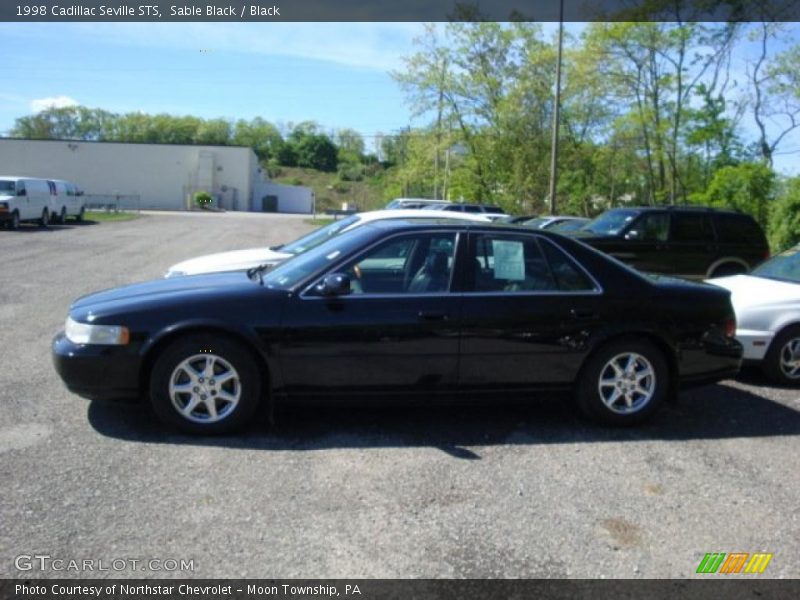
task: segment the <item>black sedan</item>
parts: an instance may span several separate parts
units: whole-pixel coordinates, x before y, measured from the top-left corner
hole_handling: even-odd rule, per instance
[[[392,219],[355,229],[274,268],[157,280],[96,293],[74,302],[64,331],[53,340],[55,367],[70,390],[89,399],[146,398],[163,421],[193,433],[220,433],[240,428],[250,421],[260,403],[290,401],[315,396],[380,399],[414,396],[428,401],[465,394],[529,393],[535,390],[572,389],[584,414],[612,425],[641,422],[681,386],[713,382],[734,375],[740,366],[742,348],[734,338],[735,322],[728,291],[713,286],[642,275],[576,240],[519,227],[436,220]]]

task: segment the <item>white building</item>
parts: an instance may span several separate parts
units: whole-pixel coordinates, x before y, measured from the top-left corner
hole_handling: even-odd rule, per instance
[[[217,206],[226,210],[312,213],[314,205],[313,191],[308,187],[280,185],[270,182],[259,166],[256,154],[248,147],[69,141],[31,140],[0,138],[0,175],[11,173],[43,178],[63,179],[75,182],[86,193],[89,204],[93,197],[123,197],[122,203],[143,209],[181,210],[191,208],[194,192],[203,191],[211,192]]]

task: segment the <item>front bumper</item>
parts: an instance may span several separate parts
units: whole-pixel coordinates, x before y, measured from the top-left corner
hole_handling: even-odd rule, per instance
[[[55,369],[70,391],[83,397],[94,400],[134,399],[140,396],[139,376],[141,363],[140,358],[130,346],[112,346],[75,344],[66,338],[62,331],[52,341],[52,356]]]

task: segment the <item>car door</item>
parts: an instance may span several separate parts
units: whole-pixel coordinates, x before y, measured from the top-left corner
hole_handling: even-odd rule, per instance
[[[458,239],[457,232],[450,231],[398,234],[377,244],[354,258],[331,268],[302,293],[288,300],[283,315],[283,340],[280,359],[284,385],[288,394],[297,396],[317,393],[379,397],[402,393],[434,394],[452,392],[456,386],[458,357],[459,297],[450,292]],[[320,295],[318,285],[325,275],[336,272],[346,275],[351,280],[351,293],[332,297]]]
[[[708,214],[703,212],[685,212],[675,211],[671,218],[669,247],[666,257],[672,267],[671,271],[673,275],[696,278],[704,277],[711,264],[716,260],[717,248]]]
[[[461,349],[458,384],[463,391],[486,391],[498,389],[526,389],[561,385],[574,379],[586,354],[590,337],[601,322],[601,288],[590,275],[553,242],[538,235],[501,232],[486,232],[470,234],[468,258],[473,270],[467,269],[463,285]]]
[[[674,273],[674,268],[667,255],[670,226],[670,215],[663,211],[648,211],[639,216],[623,231],[618,243],[608,253],[642,271],[669,274]]]

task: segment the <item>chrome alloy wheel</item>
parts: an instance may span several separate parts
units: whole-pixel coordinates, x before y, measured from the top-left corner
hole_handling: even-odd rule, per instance
[[[173,405],[179,414],[189,421],[207,424],[223,420],[235,409],[240,400],[242,389],[239,375],[232,365],[221,357],[213,354],[196,354],[182,361],[174,370],[170,378],[169,395]]]
[[[648,359],[637,353],[630,352],[617,355],[607,362],[600,372],[598,384],[598,389],[601,399],[608,409],[618,414],[630,414],[638,412],[650,402],[656,390],[656,381],[655,370]]]
[[[782,348],[780,354],[780,367],[783,374],[789,379],[800,379],[800,338],[791,338]]]

